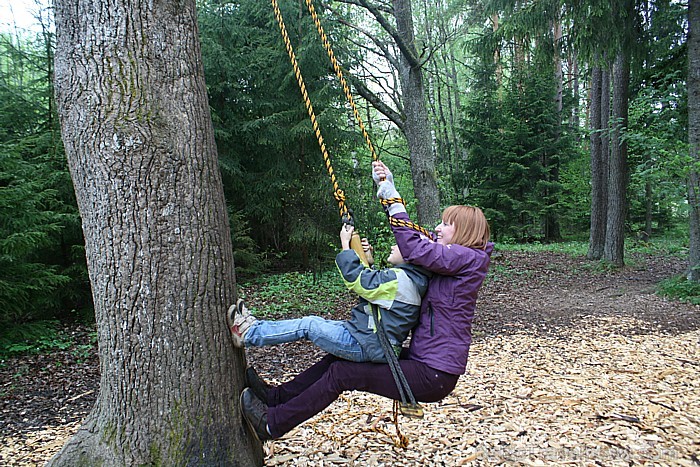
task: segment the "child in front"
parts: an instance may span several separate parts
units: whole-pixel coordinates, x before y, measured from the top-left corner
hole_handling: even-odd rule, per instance
[[[377,270],[363,266],[358,255],[349,245],[354,230],[353,226],[345,224],[340,233],[341,249],[336,258],[336,264],[347,287],[359,295],[359,300],[351,311],[351,318],[345,321],[325,319],[317,316],[311,316],[295,319],[273,321],[256,319],[247,309],[241,300],[229,309],[228,318],[235,345],[239,347],[273,345],[307,339],[326,352],[346,360],[358,362],[387,362],[380,343],[371,309],[372,304],[380,306],[379,315],[388,338],[397,355],[410,330],[416,325],[420,309],[421,299],[428,286],[429,273],[421,267],[406,263],[396,245],[392,246],[391,253],[387,260],[392,267]],[[370,252],[370,246],[365,242],[366,253]]]

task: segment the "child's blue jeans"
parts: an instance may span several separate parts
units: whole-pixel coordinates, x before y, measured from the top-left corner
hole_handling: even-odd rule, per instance
[[[245,345],[260,346],[273,345],[307,339],[326,352],[346,360],[357,362],[367,361],[358,342],[343,325],[343,321],[328,320],[315,316],[307,316],[302,318],[276,321],[258,320],[245,334]]]

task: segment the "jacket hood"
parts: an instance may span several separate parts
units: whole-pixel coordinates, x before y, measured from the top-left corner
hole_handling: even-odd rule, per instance
[[[420,266],[409,263],[403,263],[394,267],[399,268],[405,271],[406,273],[411,279],[423,292],[427,289],[429,280],[433,275],[433,273],[424,268]]]

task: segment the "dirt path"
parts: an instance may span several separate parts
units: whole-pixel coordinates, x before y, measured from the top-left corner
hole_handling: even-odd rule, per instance
[[[411,440],[406,450],[392,445],[395,428],[390,422],[391,402],[368,394],[349,393],[324,412],[282,438],[266,445],[267,465],[634,465],[700,465],[700,307],[668,301],[653,294],[655,283],[684,269],[680,260],[651,257],[630,257],[631,266],[620,272],[596,272],[586,260],[550,253],[507,253],[494,261],[493,274],[482,291],[469,366],[453,394],[437,404],[426,404],[424,420],[399,419],[401,432]],[[66,375],[37,371],[37,363],[28,357],[6,362],[0,369],[0,413],[3,419],[0,465],[38,465],[48,459],[74,430],[93,402],[97,379],[93,355],[76,367],[70,350],[47,358],[41,365],[53,365],[59,360]],[[319,355],[311,346],[299,343],[272,350],[249,351],[248,358],[269,380],[280,383],[314,361]]]

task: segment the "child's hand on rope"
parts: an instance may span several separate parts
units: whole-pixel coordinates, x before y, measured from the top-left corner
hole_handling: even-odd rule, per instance
[[[373,174],[372,172],[373,179],[377,185],[379,185],[386,181],[387,181],[393,184],[393,175],[387,166],[383,162],[379,161],[372,161],[373,170]]]
[[[372,246],[369,242],[367,238],[362,238],[361,241],[362,248],[365,254],[367,261],[370,266],[374,264],[373,255],[373,250],[374,250]]]
[[[350,249],[350,244],[354,230],[354,226],[347,224],[343,224],[340,233],[340,237],[341,245],[344,250]]]

